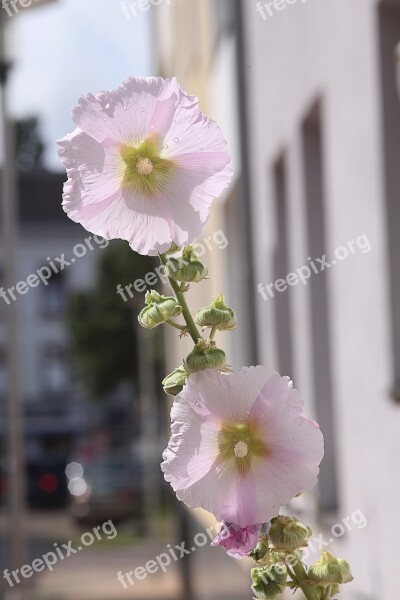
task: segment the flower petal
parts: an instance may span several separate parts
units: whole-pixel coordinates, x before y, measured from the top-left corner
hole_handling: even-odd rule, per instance
[[[317,425],[300,414],[299,408],[290,404],[290,395],[286,402],[281,402],[265,397],[261,392],[250,414],[250,419],[258,424],[257,433],[268,447],[268,454],[266,458],[252,461],[251,468],[256,482],[257,490],[258,508],[257,517],[268,521],[279,512],[279,508],[285,504],[302,491],[313,488],[316,483],[319,470],[319,465],[323,457],[323,436]]]
[[[251,523],[257,523],[256,484],[251,471],[244,477],[238,476],[237,471],[229,465],[216,461],[206,475],[195,483],[186,488],[178,489],[176,493],[178,499],[185,502],[191,508],[203,508],[214,514],[218,521],[233,522],[244,528]]]
[[[165,81],[161,78],[135,78],[131,77],[125,79],[122,85],[115,90],[101,93],[94,95],[90,93],[80,98],[77,105],[72,109],[72,116],[78,127],[99,142],[109,139],[123,143],[140,143],[146,136],[157,102],[158,97]]]
[[[259,393],[269,379],[276,374],[274,370],[260,366],[241,369],[240,373],[226,375],[211,369],[197,373],[189,378],[182,394],[195,411],[204,416],[212,415],[225,422],[236,421],[247,419]]]

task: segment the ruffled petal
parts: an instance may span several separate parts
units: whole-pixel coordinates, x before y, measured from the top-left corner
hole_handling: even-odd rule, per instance
[[[101,93],[94,95],[90,93],[80,98],[77,105],[72,109],[72,117],[79,128],[99,142],[109,139],[122,143],[140,144],[146,136],[150,128],[150,124],[157,102],[160,93],[164,85],[164,80],[160,78],[135,78],[131,77],[125,79],[122,85],[115,90]]]
[[[220,546],[226,549],[227,554],[237,559],[241,559],[249,555],[252,550],[257,546],[261,525],[250,526],[243,528],[238,527],[236,524],[224,524],[219,533],[210,545],[215,546]]]
[[[250,411],[266,381],[276,374],[275,370],[260,366],[255,367],[245,367],[237,374],[225,375],[216,370],[210,369],[197,373],[189,378],[184,389],[181,393],[196,412],[204,417],[211,415],[221,421],[229,422],[243,421],[249,417]]]
[[[210,424],[204,422],[202,418],[183,400],[177,400],[174,404],[171,412],[172,426],[172,435],[167,448],[163,454],[164,461],[161,466],[167,480],[172,486],[175,491],[186,488],[202,479],[210,470],[218,455],[218,430]]]
[[[278,401],[270,397],[265,398],[262,391],[254,405],[250,414],[250,420],[257,425],[257,434],[264,442],[268,449],[268,454],[265,458],[252,461],[251,467],[256,483],[257,490],[258,510],[257,515],[259,519],[268,520],[277,515],[281,507],[302,491],[312,489],[316,484],[319,471],[319,465],[323,457],[324,451],[323,437],[318,425],[301,415],[298,407],[291,404],[289,395],[286,402]]]

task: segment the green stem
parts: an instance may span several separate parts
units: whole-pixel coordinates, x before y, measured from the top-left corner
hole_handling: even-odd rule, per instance
[[[332,589],[332,585],[330,585],[327,589],[323,597],[323,600],[330,600],[331,596]]]
[[[174,292],[176,298],[178,302],[182,308],[182,315],[186,323],[186,328],[196,345],[198,341],[202,337],[197,328],[190,311],[183,293],[178,283],[171,278],[169,276],[168,278],[171,286]],[[161,263],[165,266],[166,260],[164,255],[159,255]]]
[[[320,600],[320,596],[316,587],[307,583],[307,574],[299,557],[298,559],[292,566],[294,573],[296,577],[296,582],[302,591],[304,595],[307,600]]]
[[[170,320],[167,320],[166,323],[172,327],[181,331],[186,331],[186,326],[178,324]]]
[[[213,340],[217,331],[217,328],[216,327],[212,327],[211,332],[210,330],[209,340]]]

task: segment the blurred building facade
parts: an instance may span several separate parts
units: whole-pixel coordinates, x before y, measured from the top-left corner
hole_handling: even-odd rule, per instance
[[[257,362],[275,365],[282,373],[291,375],[306,401],[308,414],[315,414],[324,432],[327,449],[316,494],[292,503],[320,525],[340,523],[360,509],[369,521],[367,527],[341,535],[334,547],[351,562],[356,582],[342,592],[345,599],[392,600],[397,594],[396,546],[391,523],[400,500],[400,485],[393,472],[400,449],[399,383],[400,379],[400,173],[400,105],[396,90],[394,50],[400,39],[400,2],[396,0],[333,0],[284,3],[212,0],[176,1],[155,11],[158,62],[161,76],[176,75],[185,87],[201,98],[203,110],[220,124],[233,153],[236,178],[228,193],[215,205],[205,236],[222,227],[230,241],[226,253],[208,256],[212,290],[201,284],[191,296],[196,309],[222,287],[245,328],[221,341],[236,367],[249,362],[255,340]],[[244,207],[251,217],[253,277],[248,277],[247,230],[241,216]],[[176,364],[184,353],[171,337],[169,348]],[[257,339],[245,337],[244,332],[257,330]]]
[[[67,305],[70,293],[93,286],[100,250],[99,245],[93,242],[91,252],[84,240],[90,235],[69,221],[60,209],[64,175],[37,168],[18,174],[19,202],[19,231],[16,286],[31,277],[35,287],[21,286],[22,293],[4,291],[0,299],[0,415],[6,415],[5,397],[7,382],[4,355],[7,309],[10,302],[17,302],[19,323],[20,382],[25,414],[26,450],[29,459],[49,451],[66,459],[73,440],[87,429],[89,416],[87,398],[77,379],[75,366],[71,357],[69,333],[66,318]],[[5,441],[7,420],[1,418],[0,435]],[[2,254],[0,250],[0,266],[2,262]],[[81,259],[74,253],[81,253]],[[43,278],[38,277],[38,269]],[[74,264],[70,269],[71,259]]]
[[[290,373],[320,422],[326,439],[326,456],[322,466],[316,515],[339,523],[360,508],[368,519],[368,526],[361,531],[350,531],[339,540],[340,551],[352,564],[355,581],[343,594],[347,598],[390,600],[398,596],[396,541],[393,535],[393,517],[400,501],[400,482],[393,474],[400,451],[399,369],[400,335],[400,199],[400,104],[396,93],[394,50],[400,39],[400,2],[368,0],[279,3],[279,10],[270,3],[243,1],[244,29],[246,44],[248,110],[252,191],[253,239],[257,290],[257,320],[260,325],[259,360],[277,365],[282,372]],[[303,267],[304,284],[294,277],[280,282]],[[329,268],[317,261],[325,255]]]

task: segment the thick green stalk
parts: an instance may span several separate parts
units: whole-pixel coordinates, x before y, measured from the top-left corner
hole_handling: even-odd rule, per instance
[[[180,288],[179,284],[171,278],[169,277],[169,282],[174,292],[176,298],[178,302],[182,308],[182,315],[185,321],[187,328],[187,330],[195,344],[196,344],[201,337],[202,337],[197,328],[190,311],[183,293]],[[166,260],[164,255],[159,255],[161,262],[165,267]]]
[[[307,600],[320,600],[320,596],[316,587],[307,583],[307,574],[301,562],[300,557],[292,566],[294,573],[296,577],[296,582],[303,592]]]

